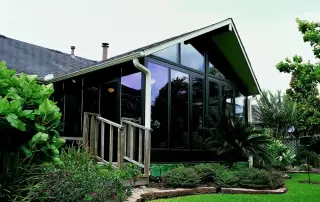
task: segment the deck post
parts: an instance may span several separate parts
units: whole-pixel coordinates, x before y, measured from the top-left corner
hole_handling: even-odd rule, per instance
[[[139,129],[139,150],[138,154],[139,152],[138,156],[139,154],[138,158],[138,162],[141,163],[142,163],[142,154],[143,144],[142,146],[143,142],[143,138],[142,140],[143,136],[142,137],[143,133],[142,135],[143,132],[142,129]]]
[[[144,172],[145,176],[149,176],[150,162],[151,145],[151,134],[149,130],[145,129],[145,142],[144,147],[145,145],[144,153],[145,151],[144,156]]]
[[[100,121],[95,117],[95,146],[94,151],[95,153],[93,154],[97,156],[98,154],[98,149],[99,135],[99,125]]]
[[[94,115],[91,116],[90,131],[90,146],[89,151],[90,149],[90,154],[93,155],[95,151],[95,129],[96,123],[95,125],[96,120],[94,116]]]
[[[89,127],[89,118],[87,113],[84,113],[83,131],[83,147],[86,149],[88,149],[88,145],[89,147],[88,143]]]
[[[110,133],[109,138],[110,136],[109,149],[109,164],[112,165],[113,161],[113,127],[114,126],[110,125]]]
[[[106,160],[104,158],[104,152],[105,154],[104,150],[105,136],[105,123],[101,121],[101,146],[100,150],[101,148],[100,152],[101,158],[102,160]]]

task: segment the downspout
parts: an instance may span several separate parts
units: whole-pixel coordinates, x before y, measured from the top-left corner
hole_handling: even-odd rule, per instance
[[[139,62],[138,58],[136,58],[132,60],[135,67],[145,74],[146,79],[145,86],[145,107],[145,119],[144,117],[145,123],[145,127],[149,129],[151,128],[151,73],[149,69],[144,66]]]

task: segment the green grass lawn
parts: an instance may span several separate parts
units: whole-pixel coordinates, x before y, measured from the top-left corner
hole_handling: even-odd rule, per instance
[[[202,195],[198,195],[182,197],[167,199],[158,200],[155,202],[216,202],[220,201],[231,202],[320,202],[320,185],[316,185],[302,184],[297,181],[309,179],[307,174],[293,174],[289,176],[293,178],[286,181],[286,187],[288,188],[288,192],[284,194],[274,195],[259,195],[237,194],[222,194]],[[313,174],[311,177],[312,181],[320,181],[320,175]]]

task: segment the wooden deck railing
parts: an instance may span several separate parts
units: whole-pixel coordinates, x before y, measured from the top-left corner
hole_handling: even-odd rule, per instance
[[[127,120],[123,119],[121,124],[125,127],[124,144],[124,159],[130,162],[135,164],[140,167],[144,169],[144,175],[149,176],[150,163],[151,143],[151,129]],[[136,138],[137,134],[139,138],[137,143],[139,144],[136,146]],[[136,149],[137,148],[138,148],[138,156],[136,159]]]
[[[91,155],[95,156],[97,160],[102,161],[100,162],[108,163],[114,167],[121,168],[123,164],[124,160],[128,161],[142,168],[144,171],[145,176],[149,176],[150,162],[151,140],[151,129],[145,127],[127,120],[128,119],[122,119],[122,125],[111,121],[104,118],[97,114],[86,112],[84,113],[83,134],[83,144],[89,151]],[[115,163],[113,160],[113,154],[115,147],[114,142],[117,142],[116,146],[117,156],[117,160]],[[139,134],[139,138],[137,147],[136,146],[136,136],[137,132]],[[109,149],[107,161],[105,155],[106,149]],[[135,156],[136,148],[138,149],[138,157],[136,160]],[[109,134],[109,143],[106,142],[106,134]],[[116,131],[117,139],[114,138],[114,131]]]

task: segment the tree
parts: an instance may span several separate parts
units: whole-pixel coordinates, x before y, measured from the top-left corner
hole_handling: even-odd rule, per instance
[[[292,126],[294,126],[297,120],[299,120],[299,112],[296,106],[297,104],[290,99],[286,94],[282,95],[280,91],[274,94],[269,91],[262,91],[260,98],[257,100],[258,106],[257,110],[254,111],[254,113],[257,118],[258,124],[261,124],[265,128],[267,128],[272,136],[277,139],[283,139],[287,134],[288,129]]]
[[[309,61],[308,62],[304,62],[301,56],[296,55],[291,59],[287,58],[276,65],[277,69],[281,72],[291,74],[290,88],[286,91],[288,95],[291,100],[297,103],[297,108],[299,109],[301,117],[295,124],[296,129],[301,133],[311,135],[320,132],[320,102],[318,89],[317,87],[319,83],[320,79],[320,62],[313,64]],[[320,23],[306,21],[297,19],[296,21],[298,25],[299,31],[302,33],[304,42],[308,42],[313,49],[314,54],[316,59],[320,59]]]

